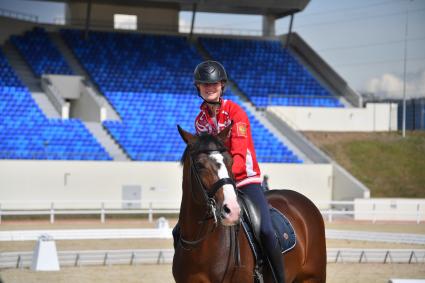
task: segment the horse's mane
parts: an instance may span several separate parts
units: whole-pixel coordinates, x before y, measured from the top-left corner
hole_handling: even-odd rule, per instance
[[[182,166],[187,156],[190,152],[203,152],[217,150],[221,150],[225,149],[225,146],[221,140],[216,136],[209,134],[205,133],[201,133],[198,137],[196,142],[194,144],[186,146],[185,150],[182,156],[180,162]]]

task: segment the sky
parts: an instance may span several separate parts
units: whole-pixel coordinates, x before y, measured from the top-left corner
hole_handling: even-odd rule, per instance
[[[399,98],[403,96],[404,58],[405,43],[407,52],[406,69],[406,97],[425,97],[425,0],[311,0],[306,9],[295,15],[293,29],[336,71],[343,77],[352,88],[359,92],[372,92],[381,97]],[[227,30],[227,32],[247,34],[260,34],[262,27],[262,16],[250,15],[237,15],[197,13],[195,20],[195,28],[200,29],[213,28],[217,31]],[[54,22],[54,18],[64,18],[64,4],[19,0],[0,0],[0,11],[4,9],[37,15],[42,22]],[[277,35],[287,33],[289,24],[289,18],[284,18],[276,21],[276,31]],[[180,12],[180,25],[190,26],[192,12]],[[406,35],[406,22],[408,26]]]

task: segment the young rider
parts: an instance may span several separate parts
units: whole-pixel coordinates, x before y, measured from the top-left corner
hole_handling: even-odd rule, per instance
[[[219,62],[213,61],[206,61],[201,63],[195,68],[194,75],[194,83],[198,91],[198,95],[204,100],[200,107],[200,112],[195,121],[195,127],[198,134],[201,133],[217,134],[227,126],[233,122],[231,133],[226,145],[234,161],[232,169],[236,183],[237,189],[243,191],[258,208],[261,213],[261,242],[266,251],[272,267],[277,282],[284,282],[283,263],[279,246],[272,224],[268,205],[261,186],[261,175],[259,166],[257,161],[253,142],[251,134],[251,127],[247,115],[243,109],[235,103],[222,97],[227,80],[227,75],[225,69]]]

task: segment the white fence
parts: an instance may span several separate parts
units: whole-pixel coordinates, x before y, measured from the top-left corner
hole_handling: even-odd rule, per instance
[[[142,249],[140,250],[97,250],[75,251],[62,251],[58,252],[58,256],[61,267],[68,266],[73,266],[102,265],[106,266],[120,264],[128,265],[143,264],[156,264],[171,263],[173,258],[174,253],[174,249]],[[395,263],[416,264],[414,263],[425,264],[425,249],[361,249],[339,248],[331,248],[327,250],[327,259],[328,263],[385,263],[383,264]],[[0,268],[22,268],[31,266],[33,252],[5,252],[0,254]]]
[[[42,235],[48,235],[56,240],[109,239],[171,239],[172,235],[171,228],[165,227],[153,229],[151,228],[127,229],[69,229],[63,230],[59,229],[49,230],[18,230],[0,231],[0,241],[36,241]],[[425,245],[425,234],[390,233],[380,232],[373,232],[346,230],[342,230],[326,229],[326,239],[341,239],[359,241],[386,242]]]
[[[153,222],[154,215],[179,214],[179,208],[166,202],[157,201],[153,202],[121,201],[73,201],[72,203],[78,203],[81,209],[74,209],[68,208],[70,202],[58,201],[34,201],[30,202],[0,201],[0,225],[2,221],[2,216],[49,216],[51,224],[55,222],[55,216],[60,215],[98,215],[101,223],[106,221],[107,215],[132,214],[147,215],[150,222]],[[321,209],[321,212],[327,221],[332,222],[335,218],[344,219],[366,220],[374,223],[381,220],[400,221],[413,221],[419,224],[425,220],[425,200],[421,199],[357,199],[354,201],[323,201],[315,203],[320,207],[329,207],[325,209]],[[15,207],[28,207],[32,207],[36,206],[38,208],[28,209],[18,209]],[[118,207],[127,207],[125,208],[116,208]]]

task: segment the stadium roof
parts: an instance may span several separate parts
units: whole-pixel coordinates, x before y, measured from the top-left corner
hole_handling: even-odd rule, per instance
[[[91,1],[92,4],[106,4],[122,6],[141,6],[165,8],[173,8],[182,11],[192,11],[195,3],[197,12],[224,13],[263,15],[271,15],[279,18],[301,11],[306,7],[310,0],[226,0],[147,0],[91,0],[59,0],[60,2],[67,3],[86,3]],[[58,0],[44,0],[47,1],[51,1],[58,2]]]

